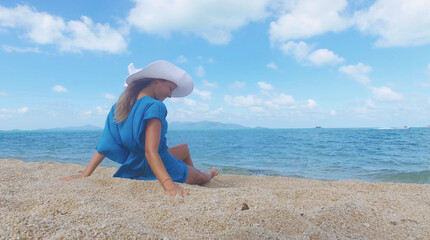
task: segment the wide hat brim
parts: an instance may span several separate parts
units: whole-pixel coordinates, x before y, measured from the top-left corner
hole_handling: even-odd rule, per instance
[[[177,86],[172,93],[172,97],[184,97],[188,95],[192,92],[194,87],[194,83],[192,79],[188,73],[182,69],[171,63],[167,61],[163,60],[159,60],[152,63],[142,69],[135,69],[133,63],[128,66],[129,70],[129,75],[126,80],[125,87],[132,82],[137,80],[144,79],[161,79],[170,81],[176,84]]]

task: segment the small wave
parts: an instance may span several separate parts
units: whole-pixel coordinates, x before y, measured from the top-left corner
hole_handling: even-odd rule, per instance
[[[376,181],[386,182],[407,183],[429,184],[430,184],[430,170],[423,170],[425,171],[409,172],[384,172],[372,174],[368,175],[368,177],[375,180]]]

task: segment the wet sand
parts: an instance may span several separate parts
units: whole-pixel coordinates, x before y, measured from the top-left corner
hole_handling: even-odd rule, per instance
[[[0,159],[0,239],[24,239],[28,238],[55,239],[251,239],[430,239],[430,185],[387,183],[372,183],[360,181],[326,181],[277,177],[257,177],[220,174],[205,186],[179,185],[187,189],[191,194],[183,198],[174,198],[166,197],[160,184],[155,181],[141,181],[113,178],[114,168],[99,167],[90,177],[69,182],[59,182],[57,178],[80,173],[85,167],[81,165],[46,162],[34,162],[30,163],[12,159]]]

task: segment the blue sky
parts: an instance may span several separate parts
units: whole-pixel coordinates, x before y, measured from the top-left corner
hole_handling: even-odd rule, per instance
[[[127,65],[133,62],[138,69],[158,59],[168,60],[188,71],[196,83],[194,92],[186,98],[166,100],[169,121],[200,121],[205,120],[273,128],[344,127],[422,127],[430,124],[430,0],[389,0],[363,1],[329,0],[322,1],[304,0],[205,0],[145,0],[123,1],[104,0],[52,1],[43,0],[25,1],[1,0],[0,6],[0,129],[32,129],[86,125],[90,124],[102,127],[109,109],[121,94],[127,73]]]

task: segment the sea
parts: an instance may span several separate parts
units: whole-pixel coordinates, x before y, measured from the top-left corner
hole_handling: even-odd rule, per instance
[[[206,171],[213,167],[218,168],[222,174],[234,174],[254,176],[277,176],[315,179],[332,181],[339,180],[360,180],[372,182],[388,182],[430,184],[430,128],[392,129],[364,128],[331,128],[287,129],[247,129],[225,130],[169,130],[167,136],[168,146],[184,143],[188,144],[196,168]],[[48,162],[71,163],[86,165],[89,161],[102,134],[102,130],[82,131],[56,131],[38,130],[36,131],[0,131],[0,159],[15,158],[30,162]],[[106,158],[100,165],[117,168],[118,164]]]

